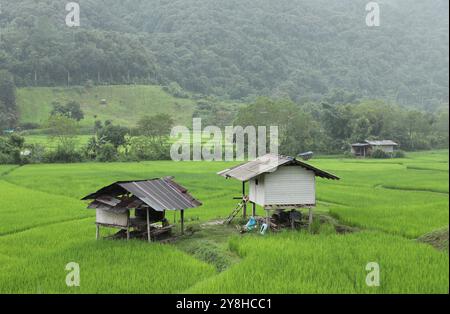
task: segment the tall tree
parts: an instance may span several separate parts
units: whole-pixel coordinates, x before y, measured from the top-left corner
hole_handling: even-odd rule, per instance
[[[2,125],[0,125],[0,129],[5,128],[13,128],[17,125],[18,117],[18,112],[16,104],[16,88],[13,77],[8,71],[4,70],[0,70],[0,122],[2,122]]]

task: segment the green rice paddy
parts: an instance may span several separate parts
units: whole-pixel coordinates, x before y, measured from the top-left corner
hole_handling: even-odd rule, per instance
[[[317,213],[329,214],[343,224],[359,228],[358,232],[337,235],[329,225],[321,225],[319,234],[310,234],[304,231],[289,231],[262,236],[258,234],[240,235],[233,226],[211,225],[172,244],[147,243],[143,241],[95,240],[94,211],[85,209],[86,203],[78,200],[85,195],[113,181],[151,178],[172,175],[196,197],[204,203],[203,207],[187,211],[188,226],[200,230],[200,224],[227,216],[237,202],[231,198],[240,194],[240,183],[217,176],[216,172],[234,164],[223,162],[181,162],[101,163],[11,166],[0,166],[0,293],[449,293],[449,265],[448,244],[444,251],[418,241],[418,237],[449,226],[448,193],[448,150],[407,154],[407,158],[387,160],[364,160],[332,158],[314,158],[311,163],[341,177],[340,181],[317,180]],[[80,263],[80,287],[67,287],[65,265],[70,262]],[[380,287],[366,286],[366,264],[375,261],[380,265]],[[171,221],[180,219],[171,213],[167,216]]]

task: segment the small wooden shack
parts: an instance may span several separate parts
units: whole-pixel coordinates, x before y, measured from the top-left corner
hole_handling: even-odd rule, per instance
[[[263,207],[267,212],[267,218],[270,214],[270,210],[282,210],[304,208],[309,208],[310,222],[312,218],[312,213],[311,209],[316,205],[316,177],[324,178],[334,180],[340,180],[337,176],[317,168],[309,164],[298,160],[293,157],[272,154],[268,154],[254,160],[220,172],[218,174],[226,178],[233,178],[242,182],[243,216],[246,217],[246,202],[252,203],[252,216],[256,216],[256,205]],[[249,185],[249,192],[248,197],[246,194],[246,181]]]
[[[173,226],[170,225],[165,217],[165,211],[180,211],[181,227],[182,234],[184,231],[184,210],[190,208],[198,207],[202,203],[192,197],[185,188],[175,182],[172,177],[166,177],[147,180],[131,181],[119,181],[102,188],[96,192],[85,197],[81,200],[92,200],[88,207],[96,210],[96,238],[98,239],[100,235],[100,226],[116,228],[120,229],[126,232],[127,239],[130,239],[130,232],[132,229],[138,234],[145,234],[149,242],[155,236],[165,232],[169,232]],[[131,210],[134,210],[134,216],[131,218]],[[159,222],[163,223],[160,226],[155,225]]]
[[[364,142],[360,143],[355,143],[351,145],[351,153],[356,156],[361,157],[363,157],[370,156],[372,152],[376,149],[379,149],[385,152],[390,154],[394,152],[395,148],[399,145],[397,143],[391,140],[365,140]]]

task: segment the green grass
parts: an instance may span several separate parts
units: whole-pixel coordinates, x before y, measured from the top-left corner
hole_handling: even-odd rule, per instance
[[[22,136],[24,136],[26,144],[32,144],[36,145],[37,144],[49,150],[53,150],[57,148],[58,143],[57,139],[52,138],[48,135],[42,134],[26,134]],[[92,138],[93,134],[89,135],[74,135],[73,137],[77,149],[81,149],[86,146],[90,138]],[[169,138],[167,143],[174,143],[178,139]],[[202,143],[206,143],[210,138],[204,137],[201,139]],[[120,146],[120,150],[124,150],[124,148]],[[225,152],[225,144],[223,150]]]
[[[194,293],[271,293],[275,291],[279,293],[417,293],[421,292],[436,293],[448,293],[448,255],[440,252],[431,247],[414,243],[405,239],[380,233],[362,232],[344,236],[340,235],[320,235],[312,236],[308,234],[287,232],[283,234],[263,238],[255,236],[243,239],[236,237],[231,240],[231,247],[243,257],[243,261],[226,272],[199,283],[187,291]],[[377,262],[380,266],[380,287],[368,287],[365,283],[367,272],[364,267],[370,262]]]
[[[81,220],[49,225],[44,228],[31,229],[19,234],[0,238],[1,253],[0,258],[1,271],[0,276],[0,292],[5,293],[144,293],[174,293],[181,292],[201,280],[216,274],[214,267],[168,246],[143,242],[134,240],[129,242],[108,240],[96,242],[91,236],[96,230],[90,218]],[[70,262],[77,262],[80,266],[80,287],[70,288],[66,286],[65,281],[66,274],[65,265]]]
[[[10,234],[36,227],[62,221],[77,219],[89,216],[89,211],[81,211],[80,203],[75,199],[63,196],[57,196],[43,192],[35,191],[11,184],[4,181],[0,181],[0,189],[2,192],[2,203],[0,231],[0,235]],[[21,198],[18,202],[18,200],[21,194]]]
[[[0,165],[0,177],[7,175],[7,174],[15,168],[18,166],[12,165]]]
[[[195,227],[207,221],[227,216],[237,202],[231,198],[240,194],[240,183],[222,178],[215,173],[234,164],[223,162],[169,162],[59,164],[49,165],[28,165],[21,167],[0,166],[0,173],[7,172],[0,179],[0,292],[41,293],[74,293],[97,292],[128,293],[138,292],[155,293],[218,293],[222,292],[263,293],[448,293],[448,250],[440,251],[430,245],[415,241],[418,237],[449,226],[448,196],[448,150],[408,154],[407,158],[384,160],[328,159],[313,159],[310,163],[341,176],[341,181],[317,180],[318,212],[330,213],[342,223],[359,227],[360,232],[338,236],[327,226],[317,235],[289,231],[278,235],[238,235],[234,227],[210,226],[176,243],[163,245],[134,241],[95,240],[94,212],[86,209],[86,203],[79,200],[82,196],[116,180],[142,179],[172,175],[203,203],[202,207],[187,211],[188,225]],[[65,265],[73,261],[79,263],[81,268],[81,287],[68,289],[65,284]],[[365,267],[368,262],[379,262],[381,270],[381,287],[367,287],[365,283]],[[179,220],[179,216],[169,213],[167,218]]]
[[[52,150],[56,149],[56,148],[58,144],[57,140],[53,139],[46,135],[26,135],[25,138],[26,144],[31,144],[36,145],[36,144],[44,147],[47,149]],[[76,135],[75,138],[76,148],[80,149],[85,146],[88,142],[92,135]]]
[[[154,115],[160,113],[169,113],[177,123],[189,124],[192,120],[190,118],[194,109],[194,101],[189,99],[176,98],[164,92],[160,86],[148,86],[138,85],[136,86],[98,86],[90,88],[79,87],[67,88],[35,87],[37,88],[19,88],[17,92],[17,102],[20,113],[20,122],[30,122],[43,124],[47,121],[52,108],[51,104],[55,101],[65,104],[66,102],[74,100],[80,103],[85,114],[85,119],[81,121],[81,125],[91,127],[95,120],[110,120],[117,124],[129,126],[134,126],[138,120],[143,115]],[[108,105],[103,105],[100,103],[102,99],[106,99]]]

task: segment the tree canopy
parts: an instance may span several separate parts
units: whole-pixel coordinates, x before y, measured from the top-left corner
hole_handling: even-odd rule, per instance
[[[4,70],[0,70],[0,132],[7,128],[11,128],[15,126],[17,122],[18,118],[16,103],[16,89],[13,77],[9,72]]]
[[[368,27],[365,23],[367,1],[351,0],[343,2],[338,0],[170,0],[111,0],[107,2],[95,0],[78,0],[81,7],[81,27],[72,29],[65,25],[65,2],[56,0],[39,1],[23,0],[3,3],[0,18],[1,37],[0,46],[0,69],[8,69],[15,77],[19,86],[82,84],[90,81],[100,84],[110,84],[143,82],[174,86],[197,93],[236,99],[254,99],[257,94],[280,98],[289,98],[297,102],[305,99],[317,101],[326,98],[344,99],[355,94],[369,98],[380,98],[394,103],[433,108],[448,101],[448,1],[393,0],[380,3],[381,23],[380,27]]]

